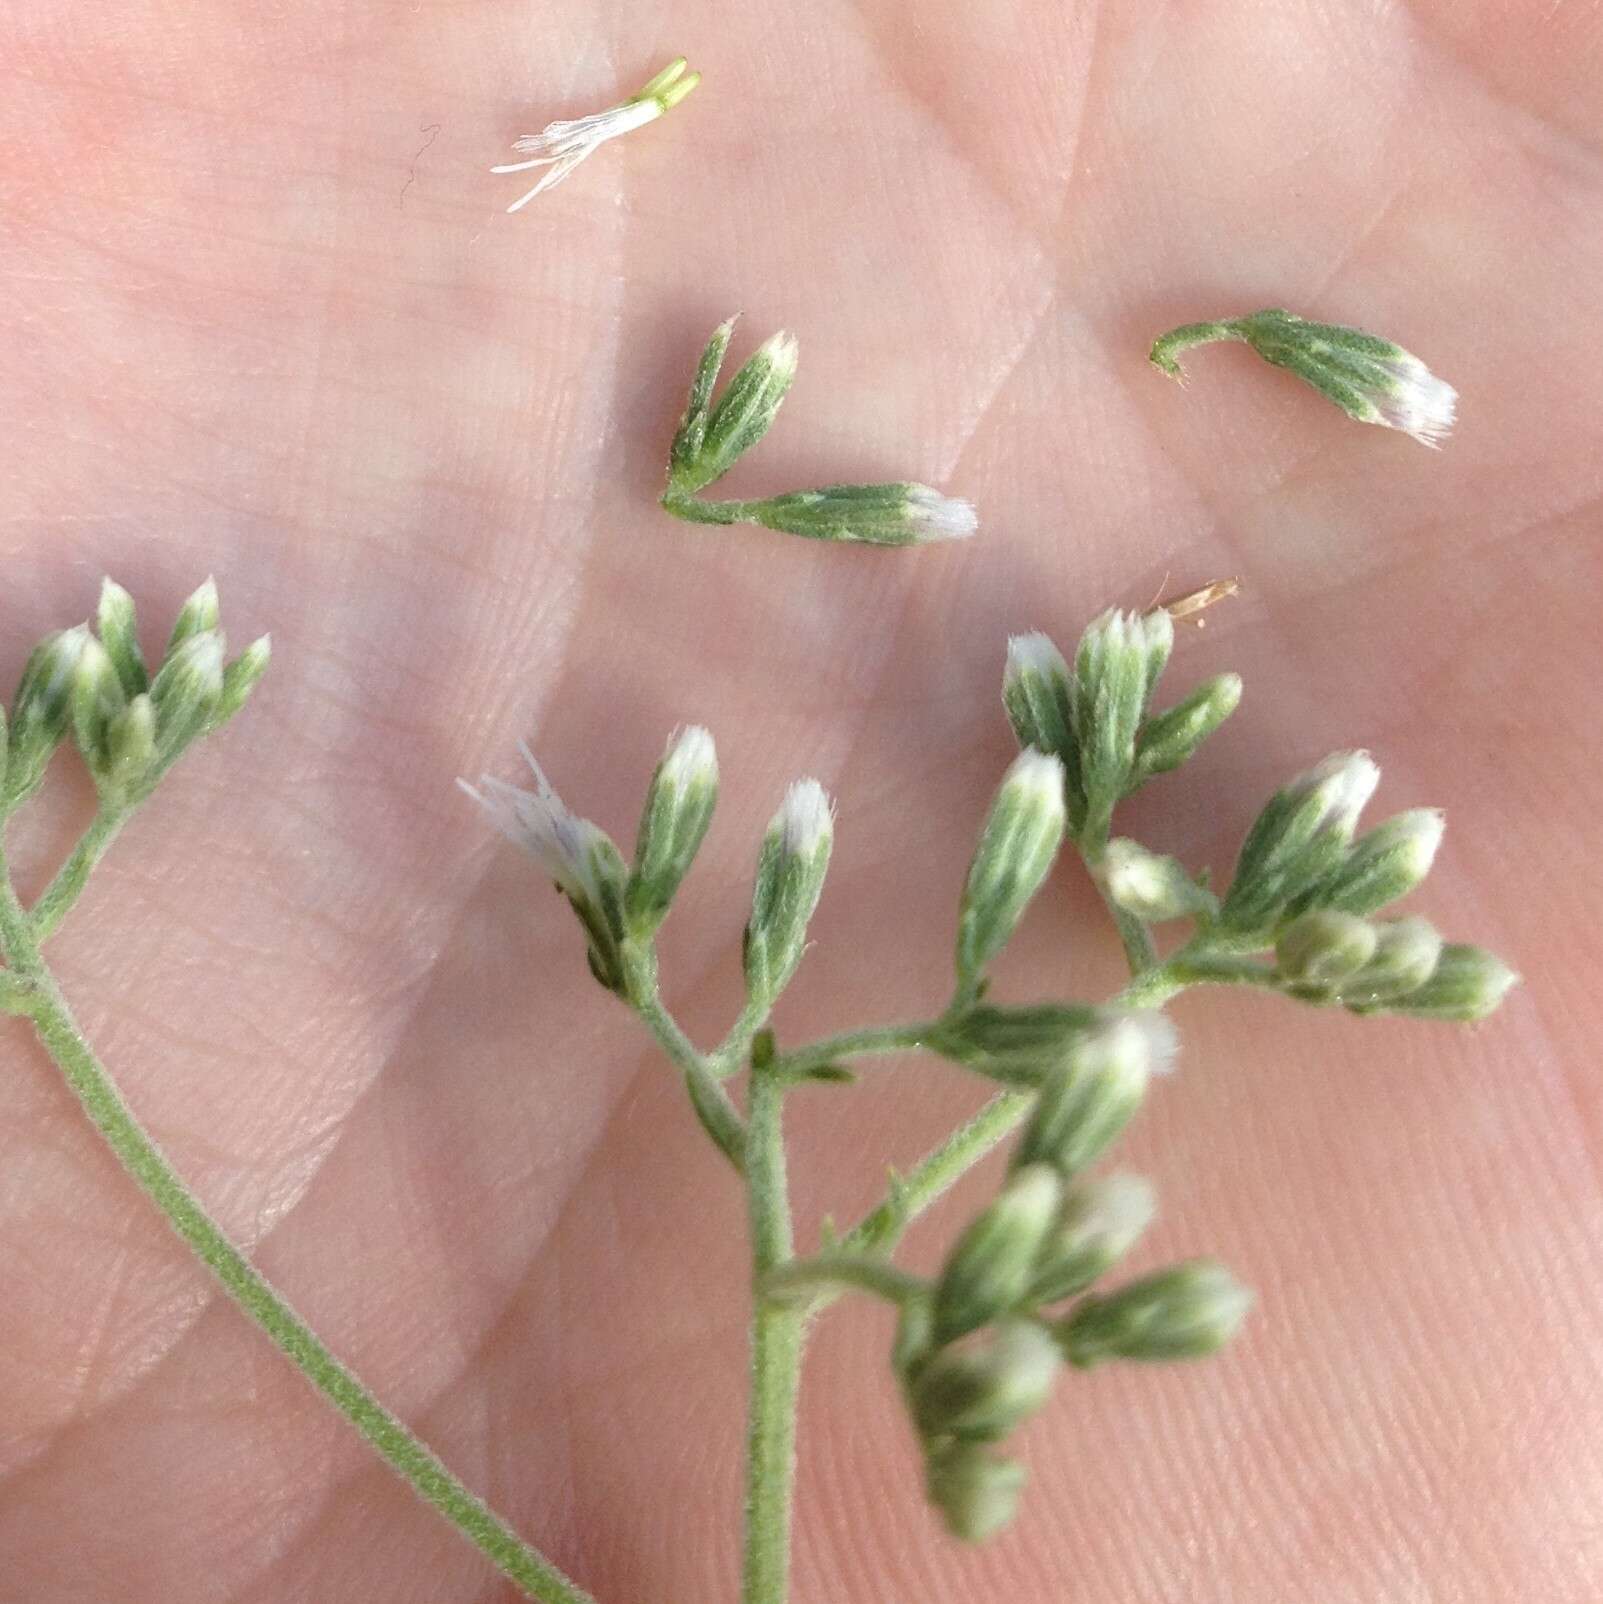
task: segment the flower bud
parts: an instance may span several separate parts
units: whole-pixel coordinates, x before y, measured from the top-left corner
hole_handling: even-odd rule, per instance
[[[602,985],[622,996],[625,985],[622,956],[625,867],[615,844],[596,825],[571,813],[552,789],[544,773],[525,746],[522,752],[534,775],[537,789],[528,791],[487,775],[481,777],[479,789],[459,780],[459,787],[481,806],[500,832],[534,858],[567,898],[587,932],[590,971]]]
[[[91,638],[86,624],[47,635],[33,651],[24,668],[13,703],[10,722],[5,787],[5,801],[12,806],[29,795],[38,787],[50,758],[66,732],[70,720],[77,664]]]
[[[1220,912],[1220,923],[1241,934],[1265,932],[1280,910],[1297,897],[1324,882],[1345,858],[1360,813],[1378,783],[1379,770],[1365,753],[1337,753],[1298,778],[1274,796],[1257,818],[1241,849],[1233,880]]]
[[[935,1289],[933,1341],[942,1346],[1016,1308],[1029,1290],[1035,1260],[1057,1216],[1061,1197],[1061,1181],[1048,1165],[1035,1165],[1016,1170],[994,1202],[968,1226],[949,1256]]]
[[[928,1296],[908,1298],[900,1307],[895,1339],[892,1351],[892,1368],[906,1392],[935,1351],[933,1302]]]
[[[832,848],[833,830],[830,800],[816,780],[806,779],[793,783],[767,830],[759,858],[751,916],[745,931],[744,967],[749,997],[763,1006],[771,1005],[791,979],[804,951],[807,927],[819,899]]]
[[[218,630],[220,619],[219,595],[214,579],[209,577],[183,603],[177,616],[167,647],[165,657],[170,658],[187,640],[197,635]]]
[[[1029,1301],[1037,1306],[1058,1301],[1083,1290],[1116,1264],[1134,1246],[1153,1219],[1157,1208],[1154,1191],[1145,1178],[1120,1172],[1078,1187],[1066,1195],[1056,1224],[1038,1254],[1028,1294]]]
[[[225,644],[222,635],[213,628],[186,635],[176,647],[171,649],[151,684],[150,696],[156,717],[156,763],[162,770],[169,766],[194,739],[210,727],[220,702],[223,687]]]
[[[897,547],[964,538],[975,533],[977,518],[971,502],[946,496],[930,487],[909,481],[880,484],[838,485],[784,494],[743,504],[743,517],[764,527],[816,539]]]
[[[106,739],[107,763],[102,785],[106,793],[125,797],[137,791],[149,774],[154,756],[156,725],[154,709],[149,694],[141,694],[134,697],[110,723]]]
[[[1216,910],[1218,900],[1194,880],[1174,858],[1155,854],[1126,837],[1111,840],[1097,870],[1108,897],[1119,907],[1144,922],[1157,923]]]
[[[1442,939],[1433,926],[1421,918],[1411,917],[1381,922],[1374,927],[1377,938],[1376,950],[1367,962],[1338,985],[1338,1001],[1356,1012],[1365,1012],[1413,993],[1432,977],[1442,951]]]
[[[1275,946],[1278,974],[1291,983],[1319,988],[1334,986],[1361,970],[1375,955],[1379,936],[1375,928],[1360,917],[1327,909],[1317,909],[1299,916],[1279,934]]]
[[[1366,917],[1408,894],[1426,878],[1433,864],[1444,832],[1444,816],[1439,810],[1422,808],[1408,811],[1392,817],[1358,839],[1332,877],[1318,890],[1318,905]]]
[[[713,738],[705,728],[693,726],[672,738],[650,784],[640,822],[634,864],[625,895],[625,916],[632,934],[649,937],[664,917],[706,834],[717,797],[718,771]]]
[[[1031,749],[1021,753],[1008,769],[983,827],[960,906],[955,964],[961,988],[971,988],[1007,943],[1029,903],[1050,870],[1062,840],[1066,818],[1063,770],[1059,759]]]
[[[1153,776],[1173,770],[1187,761],[1210,735],[1238,708],[1242,692],[1241,677],[1229,672],[1207,680],[1175,705],[1145,721],[1138,735],[1135,765],[1126,788],[1126,795]]]
[[[768,431],[796,374],[798,348],[794,337],[782,331],[768,338],[737,372],[716,404],[707,409],[707,399],[729,338],[725,326],[719,326],[702,357],[691,392],[690,409],[681,430],[679,456],[670,469],[670,491],[682,495],[694,494],[717,480]],[[692,415],[698,405],[706,415],[697,437]]]
[[[125,710],[127,699],[112,659],[101,643],[91,635],[85,642],[74,671],[72,699],[72,721],[77,745],[98,787],[104,790],[110,767],[109,731],[113,721]]]
[[[131,699],[148,689],[148,676],[138,640],[135,607],[131,595],[108,577],[103,580],[97,611],[96,628],[98,635],[114,666],[126,696]]]
[[[1007,1007],[976,1004],[943,1019],[924,1045],[980,1074],[1009,1085],[1037,1087],[1045,1075],[1065,1062],[1082,1039],[1105,1026],[1106,1012],[1088,1006],[1051,1004]]]
[[[1136,740],[1152,691],[1172,649],[1173,624],[1169,614],[1161,609],[1145,615],[1109,610],[1089,625],[1079,644],[1070,685],[1075,738],[1087,808],[1082,835],[1095,840],[1105,836],[1114,805],[1125,793],[1135,764]]]
[[[1084,805],[1073,726],[1069,667],[1059,650],[1045,634],[1037,632],[1009,637],[1003,691],[1004,708],[1021,749],[1033,748],[1057,757],[1064,764],[1070,832],[1076,832],[1083,821]]]
[[[242,654],[225,668],[220,698],[212,719],[212,729],[219,727],[233,717],[243,706],[268,667],[271,653],[271,637],[266,634],[250,644]]]
[[[973,1543],[985,1541],[1012,1521],[1027,1477],[1023,1466],[970,1442],[956,1441],[942,1444],[927,1457],[927,1490],[930,1501],[940,1512],[947,1530],[960,1540]]]
[[[1236,1334],[1254,1298],[1224,1267],[1211,1260],[1196,1260],[1144,1277],[1106,1296],[1089,1296],[1056,1328],[1063,1353],[1071,1363],[1084,1368],[1111,1358],[1162,1360],[1207,1356],[1217,1351]]]
[[[1013,1156],[1013,1167],[1047,1164],[1068,1180],[1095,1160],[1120,1133],[1141,1105],[1151,1073],[1163,1071],[1174,1054],[1176,1040],[1173,1027],[1161,1012],[1146,1010],[1121,1013],[1107,1010],[1100,1029],[1086,1036],[1076,1047],[1068,1062],[1047,1078]]]
[[[973,1441],[994,1441],[1005,1436],[1046,1403],[1063,1361],[1057,1342],[1038,1322],[1028,1319],[1006,1319],[972,1341],[944,1348],[927,1363],[910,1389],[915,1423],[924,1439],[937,1439],[950,1435]]]
[[[1380,1010],[1420,1018],[1464,1022],[1479,1021],[1494,1012],[1519,976],[1491,952],[1471,945],[1451,944],[1443,946],[1434,970],[1422,985]]]
[[[1268,309],[1237,321],[1243,337],[1264,360],[1295,373],[1357,421],[1398,429],[1429,446],[1436,446],[1452,430],[1457,392],[1432,374],[1421,360],[1393,343],[1348,327],[1308,322],[1282,309]]]
[[[715,328],[698,362],[685,412],[671,447],[669,468],[670,484],[677,487],[694,479],[696,463],[703,449],[714,388],[738,317],[737,313]]]

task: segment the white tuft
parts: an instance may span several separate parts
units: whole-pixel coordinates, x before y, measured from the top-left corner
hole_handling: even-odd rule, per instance
[[[791,784],[769,830],[781,833],[785,852],[793,856],[811,857],[824,845],[831,841],[833,832],[832,805],[826,792],[814,778],[804,778]]]
[[[919,541],[962,539],[973,535],[978,527],[977,513],[970,501],[947,496],[927,486],[914,484],[908,487],[905,512],[906,519]]]
[[[478,789],[460,779],[457,784],[482,807],[492,822],[510,840],[534,858],[568,897],[599,907],[600,889],[592,848],[606,837],[595,825],[572,814],[551,787],[540,767],[525,746],[522,751],[535,776],[536,788],[531,792],[489,775],[482,775]]]
[[[1457,392],[1450,384],[1432,374],[1418,358],[1404,351],[1394,360],[1384,364],[1390,376],[1390,383],[1367,392],[1378,413],[1377,422],[1404,432],[1424,444],[1435,449],[1451,431],[1455,420]]]
[[[643,126],[661,116],[664,108],[657,99],[634,100],[579,119],[554,121],[539,133],[518,137],[512,148],[528,159],[490,168],[494,174],[514,173],[545,165],[551,168],[532,189],[506,209],[514,213],[544,191],[557,185],[577,166],[604,143]]]
[[[1100,1034],[1099,1046],[1108,1066],[1135,1081],[1144,1081],[1147,1075],[1169,1073],[1178,1050],[1178,1034],[1169,1018],[1157,1009],[1110,1011]]]
[[[1315,829],[1335,828],[1349,834],[1355,827],[1359,816],[1379,783],[1380,771],[1367,752],[1358,751],[1332,754],[1293,784],[1292,790],[1299,795],[1320,795],[1324,807]]]
[[[1057,678],[1068,679],[1068,666],[1060,650],[1044,632],[1031,632],[1009,637],[1005,675],[1007,681],[1012,682],[1028,674],[1037,674],[1050,679]]]
[[[691,726],[671,737],[665,752],[662,771],[664,780],[676,789],[684,789],[697,784],[717,784],[718,768],[714,743],[710,732],[702,726]]]
[[[1001,788],[1004,793],[1011,792],[1017,802],[1045,810],[1064,811],[1064,766],[1059,758],[1030,747],[1021,752],[1013,761],[1004,777]]]
[[[793,379],[797,368],[799,356],[799,343],[795,335],[785,330],[780,330],[764,340],[755,353],[753,359],[762,359],[768,363],[770,384],[777,382],[787,386]]]
[[[1076,1228],[1087,1235],[1104,1239],[1119,1257],[1142,1235],[1156,1215],[1156,1196],[1154,1188],[1145,1178],[1128,1172],[1117,1172],[1085,1185],[1071,1200]]]

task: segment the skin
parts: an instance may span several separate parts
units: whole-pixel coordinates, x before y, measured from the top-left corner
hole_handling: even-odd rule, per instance
[[[1272,786],[1336,748],[1368,746],[1386,771],[1371,817],[1423,803],[1448,809],[1448,842],[1413,911],[1506,954],[1528,982],[1480,1029],[1349,1019],[1231,994],[1181,999],[1182,1060],[1120,1152],[1157,1185],[1165,1215],[1134,1263],[1219,1253],[1261,1296],[1243,1340],[1213,1363],[1072,1377],[1020,1443],[1033,1479],[1018,1525],[979,1551],[949,1543],[924,1508],[879,1306],[844,1304],[818,1334],[805,1383],[796,1600],[1585,1602],[1603,1594],[1597,933],[1588,902],[1597,784],[1603,296],[1603,13],[1581,5],[1016,6],[692,9],[643,31],[632,7],[130,5],[2,8],[9,133],[0,167],[5,683],[40,634],[86,614],[105,571],[139,596],[153,652],[183,594],[215,571],[235,646],[271,628],[275,665],[247,714],[178,770],[118,846],[50,951],[93,1043],[194,1188],[340,1353],[514,1523],[604,1601],[734,1597],[747,1295],[740,1193],[633,1019],[589,982],[568,910],[451,786],[484,768],[513,777],[527,735],[568,803],[629,843],[646,775],[675,724],[711,726],[725,775],[719,816],[662,945],[668,998],[698,1041],[716,1040],[738,1004],[737,938],[758,838],[788,779],[813,772],[840,798],[835,861],[807,960],[777,1019],[785,1041],[941,1007],[962,866],[1011,744],[996,702],[1006,634],[1045,627],[1067,648],[1093,613],[1240,574],[1242,594],[1181,632],[1164,699],[1225,668],[1245,675],[1244,708],[1193,764],[1137,799],[1119,828],[1219,874]],[[510,1589],[388,1475],[204,1277],[105,1153],[23,1024],[0,1036],[0,1598],[22,1600],[507,1600]],[[984,526],[966,545],[896,554],[673,523],[653,498],[700,341],[738,307],[737,357],[782,324],[801,336],[802,372],[775,433],[726,482],[731,495],[857,478],[919,477],[976,500]],[[1186,392],[1145,367],[1147,342],[1171,324],[1274,304],[1394,335],[1461,390],[1461,426],[1441,454],[1349,420],[1240,346],[1194,353]],[[954,1069],[917,1060],[791,1102],[799,1238],[856,1213],[984,1094]],[[517,134],[615,100],[681,49],[707,80],[670,118],[611,147],[515,219],[520,179],[487,176]],[[1001,997],[1101,996],[1119,984],[1118,947],[1067,865],[999,972]],[[50,797],[11,830],[20,881],[34,891],[88,815],[87,787],[64,759]],[[905,1261],[928,1268],[995,1182],[988,1171],[910,1239]]]

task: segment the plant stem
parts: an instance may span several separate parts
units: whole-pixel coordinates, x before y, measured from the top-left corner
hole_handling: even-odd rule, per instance
[[[718,1079],[727,1078],[742,1069],[754,1038],[768,1016],[768,1007],[748,998],[741,1013],[723,1041],[704,1058],[711,1074]]]
[[[1001,1092],[900,1179],[890,1195],[842,1238],[841,1249],[847,1252],[884,1252],[892,1246],[905,1226],[930,1206],[954,1183],[1008,1135],[1024,1117],[1034,1100],[1032,1092]]]
[[[798,1391],[806,1312],[762,1295],[763,1278],[792,1258],[792,1232],[782,1128],[783,1084],[764,1068],[752,1073],[746,1167],[754,1270],[751,1391],[748,1435],[742,1604],[783,1604],[787,1597]]]
[[[891,1053],[918,1049],[938,1028],[938,1021],[922,1021],[917,1023],[866,1028],[837,1034],[779,1054],[774,1061],[774,1067],[792,1078],[845,1057]]]
[[[629,942],[624,949],[623,961],[630,1002],[672,1062],[682,1072],[693,1109],[708,1134],[738,1171],[743,1168],[746,1134],[745,1123],[707,1061],[685,1035],[661,1000],[653,952]]]
[[[1194,949],[1188,946],[1163,963],[1138,975],[1113,999],[1116,1006],[1139,1008],[1158,1007],[1189,987],[1208,984],[1249,985],[1277,991],[1281,989],[1279,980],[1269,966],[1244,958],[1211,952],[1205,947]]]
[[[132,808],[103,809],[96,817],[30,911],[36,941],[42,943],[54,933],[81,893],[92,871],[131,815]]]
[[[397,1473],[528,1595],[544,1604],[594,1604],[593,1600],[508,1527],[354,1377],[239,1251],[193,1195],[151,1137],[146,1133],[85,1041],[41,955],[29,915],[17,899],[0,846],[0,945],[15,977],[28,987],[27,1011],[44,1046],[127,1173],[144,1189],[171,1225],[239,1305]]]
[[[922,1280],[878,1257],[829,1251],[814,1258],[788,1261],[767,1274],[760,1291],[776,1299],[794,1299],[800,1293],[808,1303],[816,1295],[831,1296],[849,1287],[868,1292],[899,1306],[927,1289]]]
[[[1149,352],[1149,361],[1174,378],[1182,378],[1178,357],[1183,352],[1200,345],[1225,340],[1242,340],[1246,339],[1234,321],[1214,321],[1183,325],[1167,332],[1156,340]]]
[[[757,503],[738,500],[705,500],[681,491],[670,490],[661,498],[661,506],[672,514],[687,521],[718,525],[732,525],[749,520],[749,507]]]

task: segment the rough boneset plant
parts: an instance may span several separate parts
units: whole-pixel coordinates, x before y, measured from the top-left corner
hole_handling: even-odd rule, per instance
[[[791,786],[760,845],[742,951],[746,1002],[723,1040],[708,1052],[693,1046],[661,998],[655,939],[706,833],[719,783],[712,738],[698,727],[675,736],[649,783],[631,862],[599,827],[568,812],[536,765],[532,792],[487,777],[470,793],[555,882],[579,916],[594,978],[640,1016],[683,1078],[696,1118],[745,1183],[752,1241],[752,1381],[746,1481],[745,1604],[777,1604],[786,1597],[799,1371],[808,1328],[840,1293],[858,1290],[889,1301],[899,1313],[891,1363],[918,1446],[928,1495],[952,1534],[977,1542],[1012,1518],[1025,1473],[1001,1448],[1019,1425],[1046,1405],[1065,1371],[1119,1359],[1176,1359],[1213,1353],[1238,1329],[1251,1296],[1213,1261],[1183,1263],[1100,1289],[1154,1215],[1153,1191],[1140,1177],[1090,1172],[1132,1118],[1176,1047],[1162,1004],[1195,984],[1246,984],[1353,1011],[1472,1021],[1495,1009],[1515,976],[1488,952],[1443,942],[1419,917],[1373,919],[1424,880],[1442,835],[1441,815],[1416,809],[1355,834],[1379,772],[1363,753],[1334,755],[1272,796],[1252,825],[1222,895],[1174,861],[1110,832],[1118,803],[1152,777],[1180,766],[1237,705],[1240,681],[1220,675],[1161,711],[1152,702],[1174,640],[1169,613],[1105,613],[1083,633],[1072,667],[1042,634],[1010,641],[1002,699],[1021,745],[981,829],[957,912],[951,1002],[932,1020],[872,1026],[782,1050],[766,1020],[800,965],[834,839],[830,800],[812,779]],[[107,580],[95,622],[48,636],[29,658],[0,738],[0,1007],[30,1023],[119,1160],[223,1286],[397,1472],[535,1600],[582,1604],[590,1597],[509,1528],[363,1387],[228,1240],[136,1120],[80,1033],[41,952],[114,835],[189,746],[237,713],[268,663],[266,638],[228,664],[210,580],[184,604],[154,675],[140,655],[132,598]],[[798,1085],[851,1083],[851,1061],[915,1049],[930,1051],[1001,1087],[988,1103],[910,1171],[857,1224],[798,1256],[788,1195],[783,1107]],[[988,997],[988,974],[1068,840],[1102,890],[1130,959],[1131,983],[1104,1002],[1000,1003]],[[53,881],[30,908],[19,900],[4,853],[4,825],[37,794],[52,753],[70,735],[95,781],[99,811]],[[896,1266],[893,1253],[908,1223],[1020,1126],[1005,1180],[927,1280]],[[1183,919],[1190,931],[1160,956],[1151,927]]]

